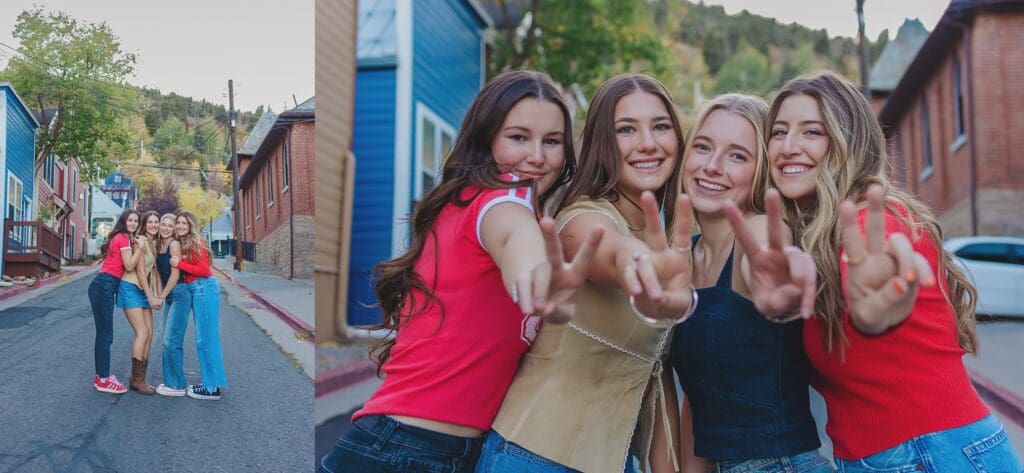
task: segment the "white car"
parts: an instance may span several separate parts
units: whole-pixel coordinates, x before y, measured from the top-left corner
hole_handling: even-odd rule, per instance
[[[977,314],[1024,317],[1024,238],[988,236],[978,236],[948,239],[943,246],[956,256],[956,260],[967,270],[968,275],[974,282],[978,292]]]

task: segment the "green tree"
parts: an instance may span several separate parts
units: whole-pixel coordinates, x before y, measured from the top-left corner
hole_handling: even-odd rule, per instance
[[[773,88],[777,81],[778,74],[771,68],[766,57],[748,44],[742,43],[737,53],[723,64],[716,76],[715,93],[740,92],[751,93],[764,96]]]
[[[37,6],[18,15],[13,36],[19,43],[18,54],[10,59],[0,78],[9,81],[29,105],[41,113],[47,108],[56,108],[57,114],[50,127],[38,129],[35,154],[37,170],[51,152],[64,159],[75,157],[85,166],[101,175],[112,170],[109,157],[132,147],[124,123],[124,117],[139,113],[138,93],[123,83],[133,73],[136,60],[134,55],[121,50],[119,39],[106,24],[81,22],[62,12],[49,12]]]
[[[488,69],[491,76],[501,72],[526,67],[547,72],[555,81],[567,86],[577,84],[588,94],[592,93],[602,82],[614,74],[638,69],[654,75],[664,74],[667,70],[666,48],[658,34],[645,4],[629,0],[610,0],[588,1],[532,0],[525,2],[496,0],[500,13],[495,52]]]
[[[170,117],[163,122],[157,129],[153,136],[151,147],[153,151],[158,154],[162,154],[166,150],[174,146],[190,146],[191,139],[184,123],[176,117]]]

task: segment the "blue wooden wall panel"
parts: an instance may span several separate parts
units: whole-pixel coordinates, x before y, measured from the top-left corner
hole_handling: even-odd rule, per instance
[[[28,110],[23,107],[8,87],[4,87],[7,100],[5,105],[8,111],[7,116],[7,168],[2,179],[7,179],[6,171],[9,171],[22,181],[23,187],[23,195],[25,199],[32,199],[35,182],[34,178],[35,134],[36,124],[29,114]],[[23,220],[31,220],[31,215],[25,215]],[[3,210],[6,218],[6,206]],[[32,203],[34,208],[37,203]]]

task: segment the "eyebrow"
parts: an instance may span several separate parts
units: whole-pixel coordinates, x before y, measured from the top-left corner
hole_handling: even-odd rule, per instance
[[[824,122],[816,120],[806,120],[798,123],[798,125],[805,125],[814,124],[824,126]],[[779,120],[774,120],[773,125],[779,124],[788,125],[788,122],[783,121]]]
[[[737,144],[730,144],[727,148],[735,148],[740,150],[752,156],[755,155],[748,150],[748,149],[741,145]],[[694,143],[698,140],[704,140],[710,142],[714,142],[711,138],[705,135],[698,135],[693,138]]]
[[[615,123],[623,122],[634,123],[638,122],[638,120],[630,117],[624,117],[616,120],[615,119]],[[671,118],[667,115],[660,116],[652,117],[652,121],[656,122],[660,121],[669,120],[670,122]]]

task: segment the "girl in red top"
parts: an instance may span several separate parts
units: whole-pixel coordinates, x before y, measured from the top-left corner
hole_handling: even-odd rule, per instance
[[[131,236],[138,230],[140,222],[139,213],[130,209],[122,212],[113,229],[108,235],[105,242],[100,246],[103,259],[100,271],[90,284],[88,294],[96,327],[94,354],[96,374],[94,378],[94,386],[98,391],[118,394],[126,392],[127,388],[110,372],[110,349],[113,339],[113,312],[120,283],[126,269],[132,270],[143,254],[141,250],[133,254]]]
[[[376,293],[385,319],[378,327],[395,331],[395,339],[382,342],[373,350],[386,376],[382,385],[353,417],[353,426],[320,463],[320,472],[474,471],[482,443],[482,434],[488,429],[516,371],[519,359],[532,341],[541,322],[565,322],[572,316],[574,301],[601,232],[592,232],[585,247],[571,264],[564,262],[551,219],[536,223],[540,207],[572,175],[575,167],[570,114],[560,94],[546,74],[528,71],[503,72],[484,87],[467,112],[457,139],[443,166],[442,179],[414,208],[410,248],[401,256],[377,265]]]
[[[885,138],[870,106],[857,86],[832,72],[823,72],[796,78],[785,84],[770,106],[768,149],[770,178],[783,196],[783,210],[794,230],[796,242],[813,257],[819,274],[816,314],[804,324],[804,345],[816,372],[811,384],[826,398],[829,432],[839,471],[919,471],[942,472],[989,471],[1022,472],[1021,463],[1000,425],[972,387],[961,358],[977,349],[974,312],[976,291],[943,248],[939,224],[925,205],[887,180],[882,166],[887,162]]]

